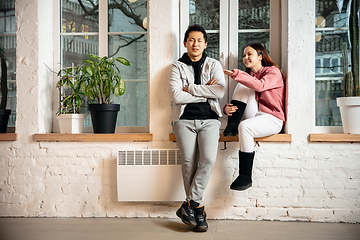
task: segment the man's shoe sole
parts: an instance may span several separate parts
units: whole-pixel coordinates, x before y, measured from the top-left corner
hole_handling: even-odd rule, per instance
[[[204,228],[206,227],[202,228],[194,228],[194,231],[197,232],[206,232],[208,229],[208,227]]]
[[[197,223],[195,222],[188,221],[184,219],[182,214],[181,213],[181,208],[177,210],[176,215],[181,219],[183,223],[187,225],[192,227],[196,227]]]

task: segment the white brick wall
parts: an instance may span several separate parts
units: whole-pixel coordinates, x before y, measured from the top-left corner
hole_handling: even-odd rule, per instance
[[[318,153],[327,150],[322,147],[318,149],[312,144],[305,144],[297,151],[292,150],[291,144],[272,144],[263,143],[257,147],[254,168],[253,187],[245,191],[230,191],[229,185],[237,170],[237,150],[235,144],[224,151],[220,149],[216,165],[204,198],[204,203],[207,208],[209,218],[218,219],[276,220],[289,221],[359,222],[360,216],[360,166],[358,150],[349,151],[341,158],[347,161],[336,160],[339,153],[331,150],[335,144],[328,144],[328,153],[325,160],[328,164],[307,164],[310,160],[318,162],[323,160],[314,158]],[[116,149],[121,148],[121,144],[96,144],[97,148],[89,147],[82,143],[42,143],[40,148],[38,143],[30,143],[40,149],[32,150],[30,155],[20,149],[15,149],[15,157],[12,149],[5,146],[9,143],[0,143],[0,148],[2,157],[0,190],[0,216],[25,216],[98,217],[176,217],[174,213],[179,203],[127,203],[117,202],[116,189]],[[269,155],[278,156],[278,152],[281,147],[290,154],[287,159],[284,155],[270,160]],[[353,145],[344,143],[337,147],[345,149]],[[224,176],[223,168],[229,168],[228,175]],[[261,164],[262,160],[267,162],[266,167]],[[229,159],[222,159],[225,155]],[[39,150],[45,148],[46,152]]]

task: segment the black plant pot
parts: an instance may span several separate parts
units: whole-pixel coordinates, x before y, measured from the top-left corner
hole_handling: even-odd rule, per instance
[[[7,126],[9,117],[11,113],[11,110],[9,109],[0,109],[0,133],[6,133],[7,131]]]
[[[114,133],[115,129],[118,111],[120,110],[120,104],[89,104],[89,111],[91,112],[91,116],[93,127],[94,134],[95,133]]]

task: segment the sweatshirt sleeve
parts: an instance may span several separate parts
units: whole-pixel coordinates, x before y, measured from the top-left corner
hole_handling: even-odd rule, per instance
[[[259,79],[250,75],[247,73],[238,69],[233,69],[234,73],[231,76],[233,79],[242,84],[258,92],[262,92],[267,90],[276,88],[281,87],[283,86],[283,82],[281,73],[279,69],[277,67],[273,66],[273,67],[266,68],[263,73],[261,78]]]
[[[221,66],[220,62],[216,61],[214,63],[205,67],[212,68],[208,70],[212,73],[211,74],[210,79],[206,79],[209,81],[211,79],[215,78],[218,82],[214,85],[206,85],[190,84],[189,87],[188,91],[193,95],[199,97],[203,97],[207,98],[218,99],[223,97],[225,93],[225,88],[226,86],[225,79],[222,66]]]
[[[175,104],[186,104],[191,103],[206,102],[207,100],[206,98],[199,96],[195,96],[190,93],[183,91],[183,81],[182,81],[180,72],[179,67],[175,64],[174,63],[171,67],[170,78],[169,85],[170,93],[172,100]]]

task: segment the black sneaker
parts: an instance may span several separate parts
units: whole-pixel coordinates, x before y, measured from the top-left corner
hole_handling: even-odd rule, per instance
[[[185,201],[177,211],[176,214],[182,221],[184,223],[187,225],[194,227],[198,224],[197,223],[195,219],[195,213],[194,208],[196,208],[189,203],[191,202]]]
[[[202,207],[196,207],[195,210],[195,217],[197,224],[195,228],[194,227],[194,231],[200,232],[204,232],[208,230],[208,225],[206,221],[206,214],[204,206],[200,206]]]

